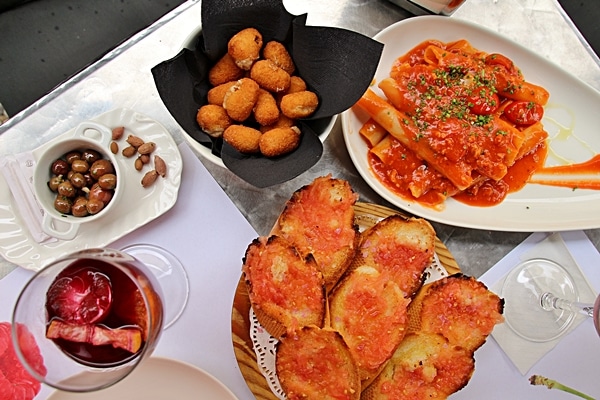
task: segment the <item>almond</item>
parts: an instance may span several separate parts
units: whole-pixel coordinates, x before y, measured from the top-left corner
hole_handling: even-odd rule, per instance
[[[160,156],[156,155],[154,157],[154,165],[155,169],[161,177],[165,178],[167,171],[167,167],[165,162]]]
[[[147,142],[138,147],[137,150],[139,154],[144,155],[152,153],[155,149],[156,148],[156,144],[153,142]]]
[[[152,170],[147,172],[144,176],[141,181],[142,187],[146,188],[150,186],[155,182],[159,175],[157,171],[156,170]]]
[[[110,144],[110,149],[113,154],[117,154],[119,149],[117,142],[113,141]]]
[[[137,151],[135,147],[131,146],[128,146],[122,150],[122,155],[125,157],[129,158],[136,154]]]
[[[133,135],[129,135],[127,139],[126,140],[130,145],[136,148],[138,148],[144,144],[144,143],[143,139]]]
[[[122,127],[117,127],[113,128],[112,133],[112,140],[116,140],[114,141],[120,140],[124,133],[124,130],[125,128],[121,126]]]

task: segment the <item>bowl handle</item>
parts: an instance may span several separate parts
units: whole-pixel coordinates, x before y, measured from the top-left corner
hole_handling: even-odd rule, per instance
[[[70,240],[74,239],[79,229],[80,224],[76,223],[75,224],[71,224],[65,221],[61,221],[57,219],[48,213],[44,213],[42,224],[42,230],[47,234],[56,238],[64,240]],[[58,230],[55,222],[62,222],[67,225],[68,225],[66,230]]]
[[[96,141],[102,144],[108,144],[112,138],[112,130],[106,126],[102,124],[92,121],[84,121],[77,126],[74,136],[79,136],[91,139]]]

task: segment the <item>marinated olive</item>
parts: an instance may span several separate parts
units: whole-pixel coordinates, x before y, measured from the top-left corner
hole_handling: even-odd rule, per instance
[[[71,209],[72,203],[71,199],[67,197],[59,195],[55,198],[54,205],[55,209],[60,212],[64,214],[69,214]]]
[[[71,165],[71,169],[76,172],[84,173],[88,171],[89,169],[89,164],[87,161],[83,160],[74,160],[72,164]]]
[[[67,197],[74,197],[76,194],[76,190],[75,188],[70,181],[67,180],[60,183],[57,190],[59,195]]]
[[[91,166],[89,170],[92,177],[97,180],[101,176],[108,173],[114,173],[114,168],[112,164],[109,160],[105,159],[101,159],[94,162]]]
[[[88,201],[85,197],[77,197],[71,208],[71,212],[73,216],[78,217],[84,217],[88,215],[89,213],[87,209],[87,205]]]
[[[117,183],[117,179],[116,175],[111,173],[109,173],[102,175],[98,180],[98,185],[103,189],[107,190],[111,190],[115,189]]]
[[[89,163],[89,164],[93,164],[96,161],[102,158],[102,157],[99,152],[96,151],[91,149],[88,149],[82,152],[82,159]]]
[[[68,172],[70,168],[69,169],[69,165],[65,160],[59,159],[55,161],[54,161],[51,167],[51,170],[53,174],[58,175],[66,175]]]
[[[106,190],[101,188],[98,183],[94,183],[89,191],[88,196],[88,200],[99,200],[105,204],[107,204],[112,199],[113,191],[111,190]]]
[[[63,180],[62,176],[56,176],[56,175],[52,177],[48,183],[48,187],[49,187],[51,191],[56,192],[58,191],[58,187],[63,181]]]
[[[80,189],[86,186],[86,179],[82,173],[80,172],[75,172],[70,176],[69,180],[74,187],[78,189]]]
[[[88,213],[93,215],[98,213],[99,212],[104,208],[104,204],[101,200],[95,199],[88,199],[86,206]]]
[[[54,201],[54,208],[62,214],[71,214],[76,217],[82,217],[99,213],[112,199],[117,182],[117,178],[113,164],[107,159],[103,159],[101,154],[97,151],[92,149],[66,152],[61,158],[55,160],[51,166],[52,175],[47,183],[49,189],[57,194]]]
[[[81,153],[77,151],[71,151],[64,156],[68,164],[72,164],[74,160],[78,160],[81,159]]]

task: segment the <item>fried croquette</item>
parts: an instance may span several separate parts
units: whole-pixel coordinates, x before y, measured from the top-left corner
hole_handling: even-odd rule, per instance
[[[287,94],[299,92],[307,90],[307,86],[305,82],[301,77],[297,76],[291,76],[290,79],[290,85],[286,93]]]
[[[208,77],[209,81],[212,86],[217,86],[224,83],[231,81],[236,81],[244,76],[245,72],[236,65],[233,58],[227,53],[210,69]]]
[[[313,92],[305,90],[300,92],[292,93],[283,96],[280,104],[281,112],[288,117],[294,119],[305,118],[314,113],[318,105],[318,96]]]
[[[231,119],[241,122],[246,120],[250,116],[257,101],[259,93],[259,85],[251,79],[247,78],[242,78],[233,85],[225,95],[223,103],[223,107],[227,112]]]
[[[233,36],[228,43],[228,53],[233,59],[238,67],[246,71],[250,70],[253,64],[260,56],[260,51],[263,45],[263,41],[261,33],[257,30],[253,28],[246,28]]]
[[[250,77],[258,83],[263,89],[276,93],[287,91],[290,85],[290,76],[287,72],[280,68],[271,61],[269,60],[260,60],[255,62],[250,72]]]
[[[283,44],[279,42],[275,41],[271,41],[266,43],[263,51],[263,57],[266,59],[271,61],[280,68],[287,72],[291,76],[295,71],[295,65],[291,56]]]
[[[231,87],[235,85],[237,81],[231,81],[219,85],[212,88],[208,91],[207,96],[207,100],[209,104],[223,105],[224,99],[226,94],[230,89]]]
[[[267,157],[275,157],[283,155],[295,150],[299,146],[301,131],[295,126],[288,128],[278,128],[272,129],[264,133],[260,138],[260,152]]]
[[[247,154],[258,153],[260,150],[259,143],[263,134],[256,129],[241,125],[232,125],[227,128],[223,134],[223,139],[238,151]]]
[[[275,123],[279,118],[280,113],[275,99],[271,93],[263,89],[260,89],[258,99],[255,106],[254,111],[254,116],[256,121],[262,126],[267,126]]]
[[[224,131],[232,124],[232,122],[226,111],[223,107],[218,105],[209,104],[201,107],[197,113],[196,120],[204,132],[213,137],[217,138],[222,136]]]
[[[284,115],[280,112],[279,114],[279,118],[272,125],[262,126],[258,129],[264,133],[272,129],[279,128],[288,128],[294,126],[295,122],[295,120],[289,118]]]

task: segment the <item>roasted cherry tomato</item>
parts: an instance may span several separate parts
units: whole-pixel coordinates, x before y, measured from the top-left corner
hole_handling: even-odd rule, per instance
[[[516,101],[506,107],[504,111],[504,114],[509,121],[515,124],[528,126],[540,121],[543,116],[543,107],[537,103],[524,101]]]
[[[493,53],[486,56],[485,60],[485,64],[493,66],[497,65],[504,67],[509,74],[514,75],[519,75],[519,70],[510,59],[505,56],[497,53]]]
[[[497,111],[499,106],[500,102],[498,95],[489,88],[484,86],[476,89],[468,96],[468,105],[472,113],[479,115],[488,115],[492,114]]]

